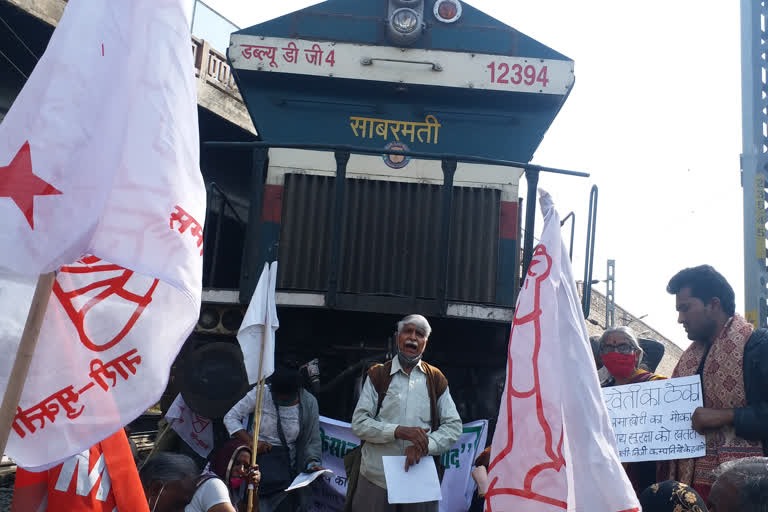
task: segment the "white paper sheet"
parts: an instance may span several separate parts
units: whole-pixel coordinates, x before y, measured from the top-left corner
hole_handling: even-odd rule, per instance
[[[292,491],[300,488],[305,487],[311,483],[320,476],[324,474],[334,474],[330,469],[325,469],[308,473],[301,473],[295,478],[291,484],[285,491],[286,492]]]
[[[442,499],[439,480],[433,457],[422,457],[419,463],[410,467],[407,473],[405,469],[406,456],[384,456],[382,459],[388,494],[388,500],[389,504],[404,503],[416,503],[438,501]]]

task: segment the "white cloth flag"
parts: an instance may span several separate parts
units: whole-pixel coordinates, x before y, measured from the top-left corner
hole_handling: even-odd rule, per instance
[[[0,271],[31,276],[60,268],[6,451],[19,465],[30,468],[52,465],[103,440],[156,403],[165,388],[171,364],[199,315],[202,268],[202,233],[205,214],[205,190],[199,167],[199,142],[194,68],[190,48],[188,10],[184,0],[70,0],[45,52],[0,127]],[[8,356],[0,364],[0,387],[6,388],[24,320],[24,313],[15,326],[1,328],[0,351]],[[21,293],[0,293],[0,311],[17,311]]]
[[[168,422],[173,421],[171,428],[197,453],[202,457],[207,458],[212,449],[214,444],[213,423],[211,419],[199,415],[188,406],[183,399],[180,393],[174,401],[168,410],[165,417]]]
[[[619,461],[615,440],[600,389],[568,255],[560,235],[560,219],[548,194],[540,190],[540,203],[545,222],[540,244],[535,248],[525,281],[519,295],[512,327],[507,364],[507,375],[497,427],[493,438],[489,474],[490,485],[486,498],[486,512],[545,512],[561,510],[584,512],[636,512],[640,510],[638,501]]]
[[[264,351],[261,378],[267,378],[274,372],[275,333],[279,326],[275,298],[275,293],[277,273],[277,263],[275,260],[271,265],[266,263],[260,277],[238,333],[237,337],[240,344],[249,381],[252,385],[259,381],[259,366],[261,358],[262,342]]]

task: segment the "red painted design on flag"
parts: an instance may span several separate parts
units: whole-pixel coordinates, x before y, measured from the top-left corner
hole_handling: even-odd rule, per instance
[[[533,346],[530,360],[514,360],[512,356],[512,341],[510,347],[506,388],[507,432],[507,443],[489,465],[489,472],[515,448],[515,433],[513,400],[534,399],[537,419],[544,441],[543,446],[526,446],[526,456],[525,461],[521,459],[520,464],[532,464],[527,471],[520,487],[497,487],[499,480],[498,476],[492,480],[486,495],[487,511],[492,512],[491,497],[498,495],[510,495],[567,509],[567,502],[558,497],[545,495],[533,490],[534,479],[546,470],[560,471],[565,465],[565,459],[562,452],[563,446],[563,436],[562,432],[555,448],[552,426],[545,415],[540,377],[539,359],[542,340],[540,318],[542,314],[541,305],[541,285],[550,275],[552,260],[545,246],[539,245],[535,250],[529,267],[524,287],[534,286],[532,307],[526,309],[521,303],[516,310],[510,337],[520,328],[532,330]],[[532,387],[528,389],[516,389],[513,380],[517,364],[519,374],[524,374],[529,364],[532,372]]]
[[[124,287],[135,273],[117,265],[109,264],[95,265],[101,260],[93,256],[89,256],[79,261],[80,266],[65,266],[60,269],[60,273],[83,274],[90,274],[94,275],[94,280],[85,286],[69,291],[64,291],[58,279],[54,282],[53,291],[78,332],[79,337],[84,346],[93,351],[99,352],[107,350],[118,344],[129,333],[151,301],[159,280],[155,278],[148,291],[143,295],[128,292]],[[118,334],[108,341],[99,340],[95,341],[89,337],[85,324],[86,315],[95,306],[114,296],[137,305],[135,309],[127,320]],[[105,289],[89,300],[78,310],[73,303],[74,300],[92,291],[101,288]],[[117,271],[121,274],[100,280],[96,279],[100,273],[107,272],[113,273]]]
[[[200,416],[196,413],[193,413],[193,419],[192,424],[195,432],[199,434],[205,430],[209,426],[211,422],[208,418]]]
[[[203,226],[200,224],[180,206],[175,206],[175,211],[170,214],[170,229],[172,230],[176,229],[183,234],[189,227],[189,232],[196,240],[197,246],[200,247],[200,256],[203,256]],[[174,228],[174,222],[178,222],[178,228]]]
[[[11,198],[24,215],[31,228],[34,229],[34,196],[58,195],[63,193],[33,173],[30,146],[28,140],[22,146],[8,166],[0,166],[0,197],[7,197]]]
[[[63,409],[68,419],[75,419],[81,415],[85,409],[85,405],[80,405],[79,409],[72,405],[79,405],[80,396],[98,384],[105,391],[110,390],[110,383],[105,380],[111,378],[111,387],[114,388],[118,382],[117,377],[118,373],[126,382],[131,374],[136,376],[136,368],[142,361],[137,349],[133,349],[128,352],[117,357],[111,361],[104,363],[97,359],[91,360],[89,377],[91,381],[75,392],[75,385],[70,385],[62,389],[35,405],[25,410],[18,406],[12,427],[22,439],[26,437],[27,433],[33,434],[39,429],[45,429],[47,422],[54,423]]]

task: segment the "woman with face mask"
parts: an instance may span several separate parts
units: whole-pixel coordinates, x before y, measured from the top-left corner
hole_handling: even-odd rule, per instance
[[[623,327],[608,328],[600,338],[598,353],[604,366],[610,374],[610,378],[602,386],[607,387],[665,379],[667,378],[640,368],[643,352],[631,328]],[[646,487],[656,482],[656,463],[651,461],[624,463],[623,466],[638,496]]]
[[[630,328],[622,326],[607,329],[600,338],[599,345],[599,356],[604,366],[609,373],[611,377],[607,382],[603,383],[603,387],[639,383],[667,378],[639,368],[643,357],[643,352],[633,332]]]
[[[197,489],[189,505],[185,508],[185,512],[237,512],[246,510],[248,483],[258,486],[261,476],[257,467],[251,467],[251,449],[243,443],[235,439],[228,442],[214,453],[207,468],[196,482]],[[259,511],[256,506],[254,510]]]

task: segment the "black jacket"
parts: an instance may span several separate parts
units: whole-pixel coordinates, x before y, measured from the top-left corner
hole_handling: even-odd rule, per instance
[[[764,453],[768,456],[768,329],[758,329],[752,334],[745,347],[743,364],[744,380],[746,395],[747,407],[735,409],[734,416],[735,431],[738,436],[745,439],[762,441]]]

